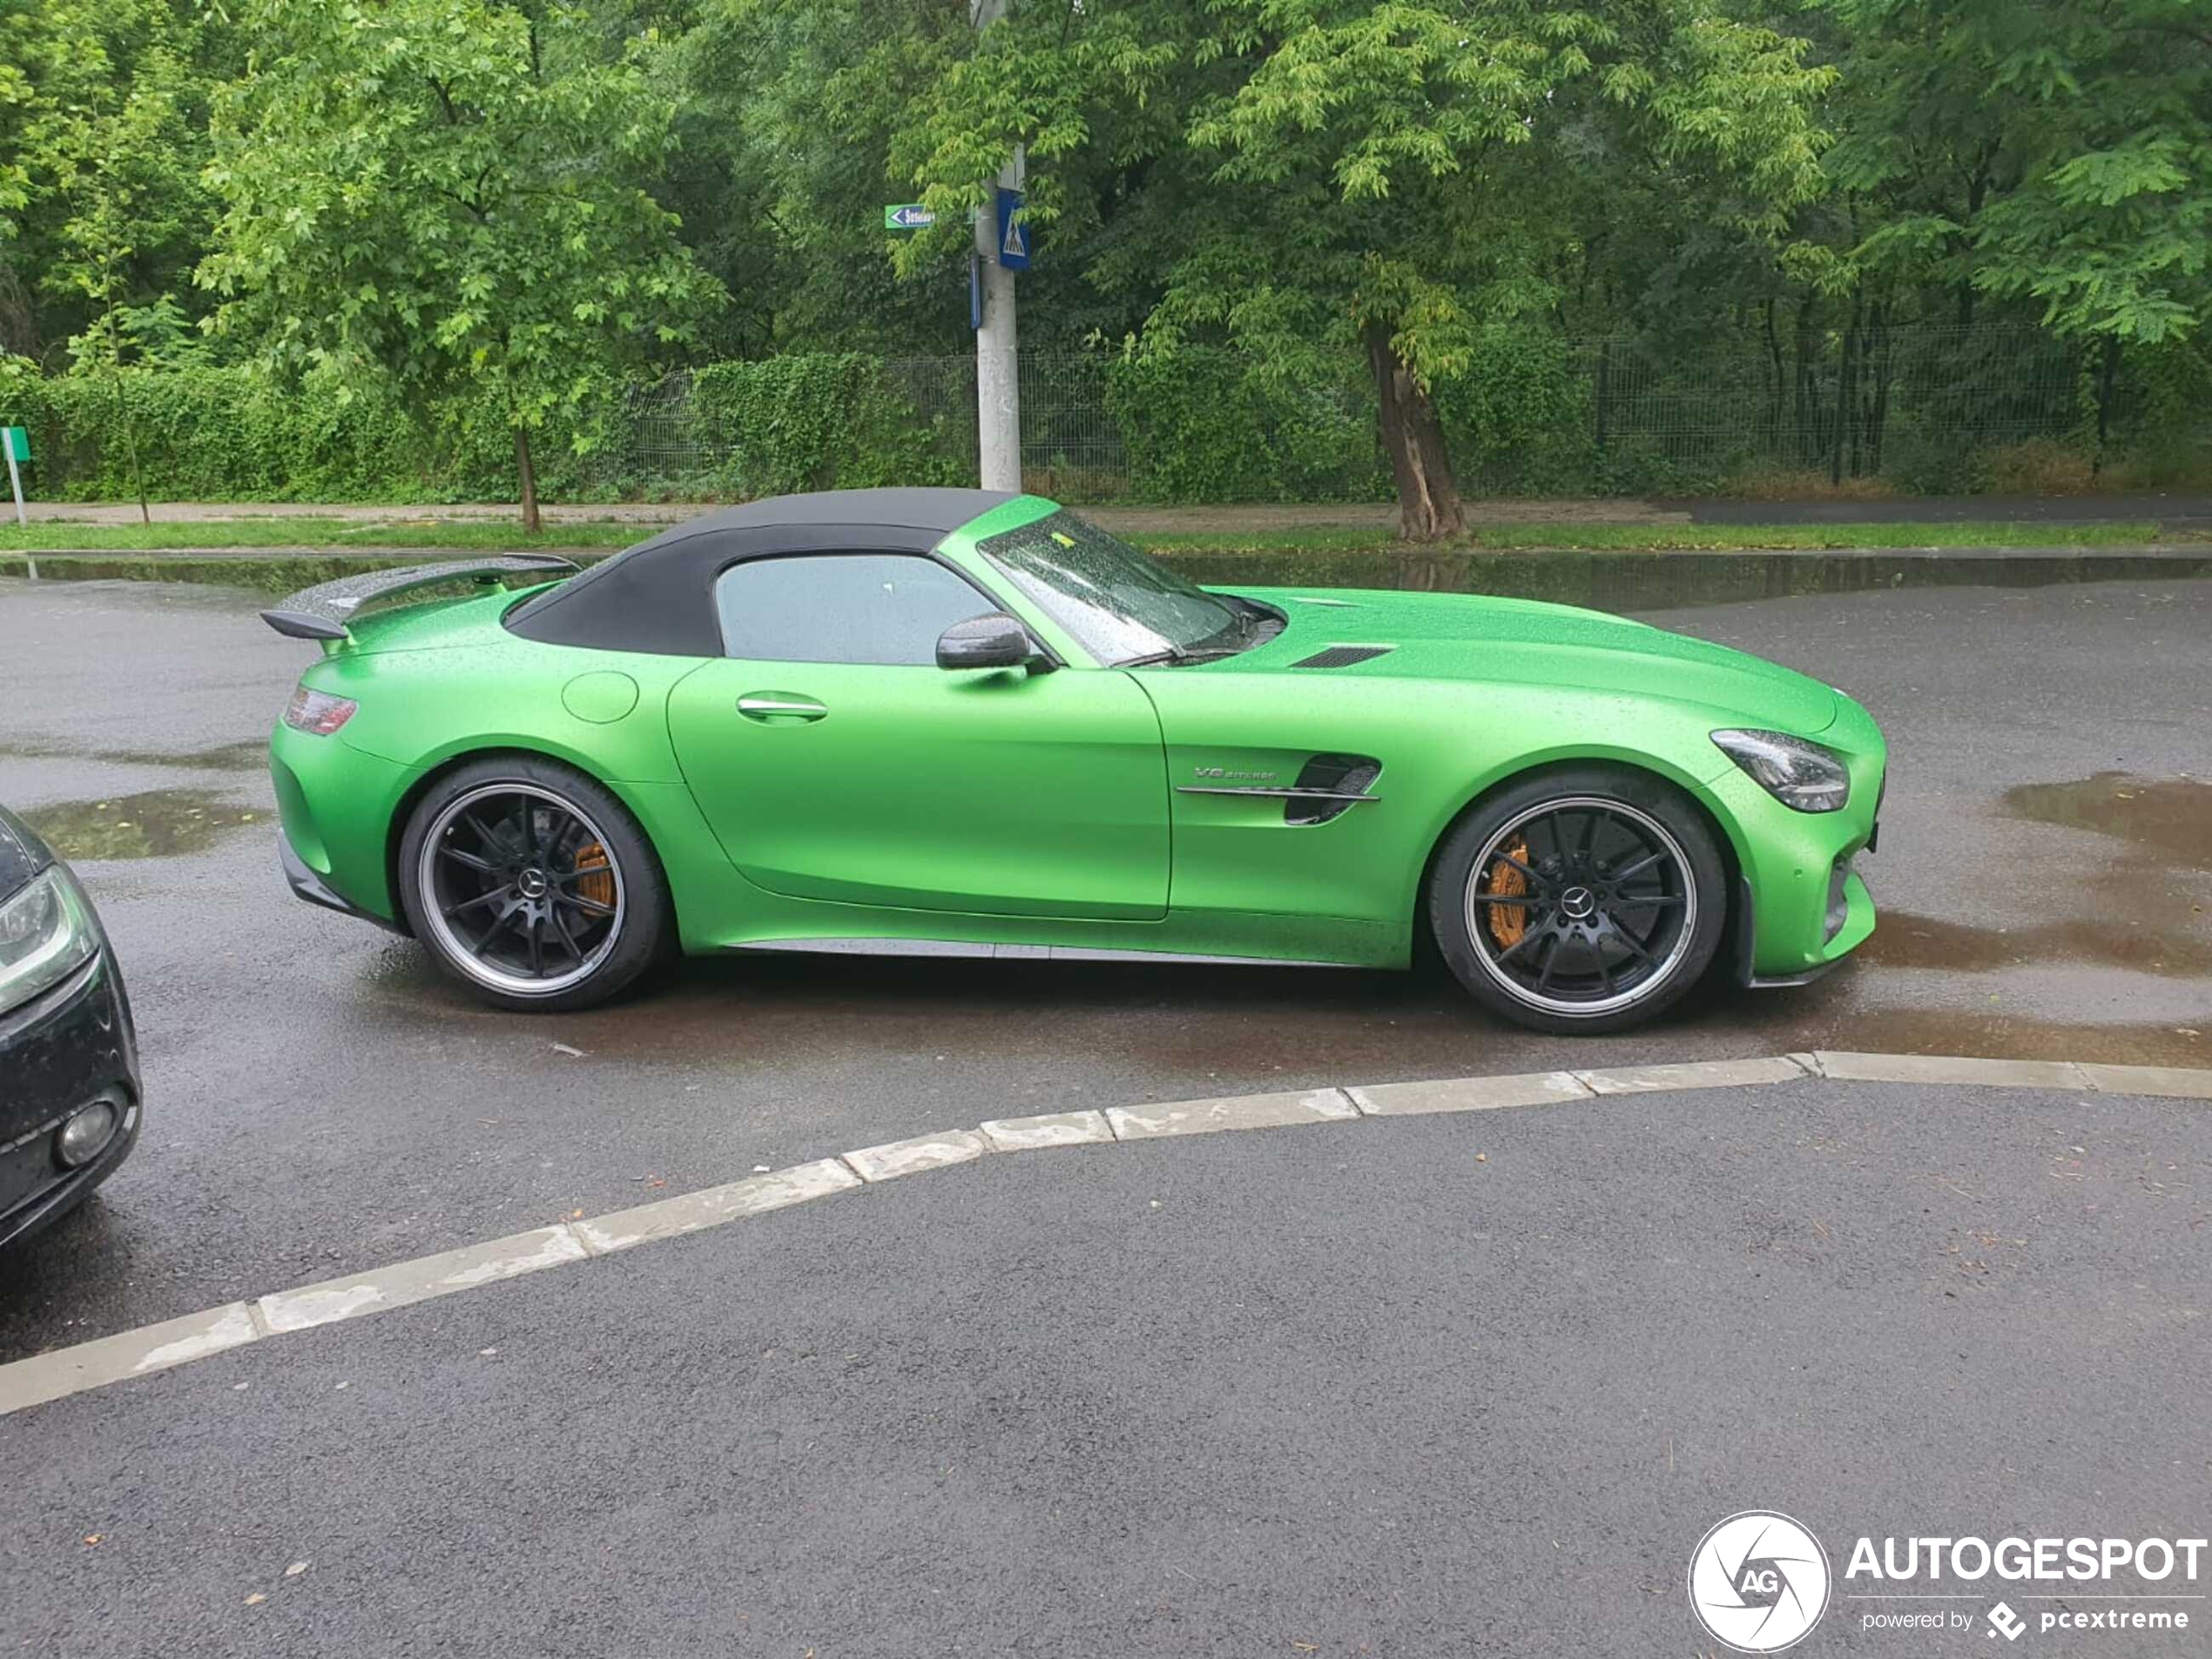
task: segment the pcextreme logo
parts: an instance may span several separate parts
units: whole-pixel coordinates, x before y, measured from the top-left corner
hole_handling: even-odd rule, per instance
[[[1754,1509],[1730,1516],[1710,1529],[1693,1553],[1689,1576],[1689,1600],[1698,1621],[1713,1638],[1736,1652],[1771,1654],[1790,1647],[1809,1634],[1828,1606],[1831,1569],[1824,1551],[1810,1530],[1786,1515]]]

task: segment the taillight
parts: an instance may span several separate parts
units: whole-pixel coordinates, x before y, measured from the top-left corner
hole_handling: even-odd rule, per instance
[[[287,725],[315,735],[327,736],[334,733],[353,716],[358,706],[355,701],[323,693],[302,685],[296,689],[283,718]]]

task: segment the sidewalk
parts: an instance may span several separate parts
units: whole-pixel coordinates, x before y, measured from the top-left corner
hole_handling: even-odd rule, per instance
[[[2080,523],[2155,520],[2170,528],[2212,528],[2212,495],[2173,491],[2077,496],[1909,496],[1856,500],[1757,501],[1641,498],[1472,499],[1464,503],[1469,525],[1542,523],[1658,525],[2015,522]],[[1390,503],[1330,504],[1145,505],[1083,507],[1083,515],[1119,533],[1259,532],[1299,528],[1393,530],[1398,510]],[[408,506],[287,502],[157,502],[151,509],[155,520],[172,523],[274,516],[317,516],[362,523],[423,520],[514,519],[519,510],[511,503],[474,503]],[[679,522],[712,509],[704,503],[549,503],[542,509],[548,523],[614,522],[649,525]],[[32,520],[123,525],[138,522],[136,503],[32,502],[27,508]]]

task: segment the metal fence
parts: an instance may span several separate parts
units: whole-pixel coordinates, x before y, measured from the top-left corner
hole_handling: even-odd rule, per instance
[[[1572,359],[1594,453],[1641,455],[1689,474],[1734,471],[1754,466],[1825,474],[1832,480],[1885,475],[1903,483],[1934,482],[1973,453],[2034,440],[2093,439],[2100,420],[2125,422],[2132,388],[2077,346],[2031,328],[1925,327],[1900,329],[1876,325],[1842,329],[1748,331],[1703,345],[1661,352],[1628,338],[1576,341]]]
[[[1909,490],[1975,488],[1973,468],[2006,447],[2040,439],[2073,445],[2085,455],[2129,422],[2141,400],[2124,364],[2032,328],[1994,327],[1777,328],[1758,322],[1694,342],[1620,336],[1553,341],[1542,352],[1506,352],[1474,372],[1492,391],[1478,406],[1496,414],[1450,434],[1463,486],[1474,493],[1596,494],[1709,489],[1762,470],[1891,481]],[[1019,357],[1023,475],[1029,488],[1069,501],[1172,498],[1179,490],[1136,458],[1159,454],[1158,435],[1124,428],[1146,419],[1143,405],[1108,396],[1116,360],[1105,353],[1025,352]],[[732,447],[711,437],[693,403],[686,374],[631,392],[622,466],[671,489],[725,475]],[[972,356],[886,360],[880,374],[948,475],[973,476],[976,457],[975,367]],[[1387,488],[1357,362],[1348,358],[1339,381],[1307,391],[1345,403],[1343,476]],[[1252,401],[1226,395],[1251,368],[1250,360],[1220,351],[1212,361],[1224,388],[1221,420],[1251,420]],[[1514,374],[1542,375],[1541,387],[1513,387]]]

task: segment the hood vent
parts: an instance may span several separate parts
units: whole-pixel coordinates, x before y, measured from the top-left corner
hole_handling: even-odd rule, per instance
[[[1339,644],[1328,647],[1305,658],[1291,663],[1291,667],[1301,669],[1330,669],[1343,668],[1386,655],[1396,647],[1389,645],[1357,644]]]

